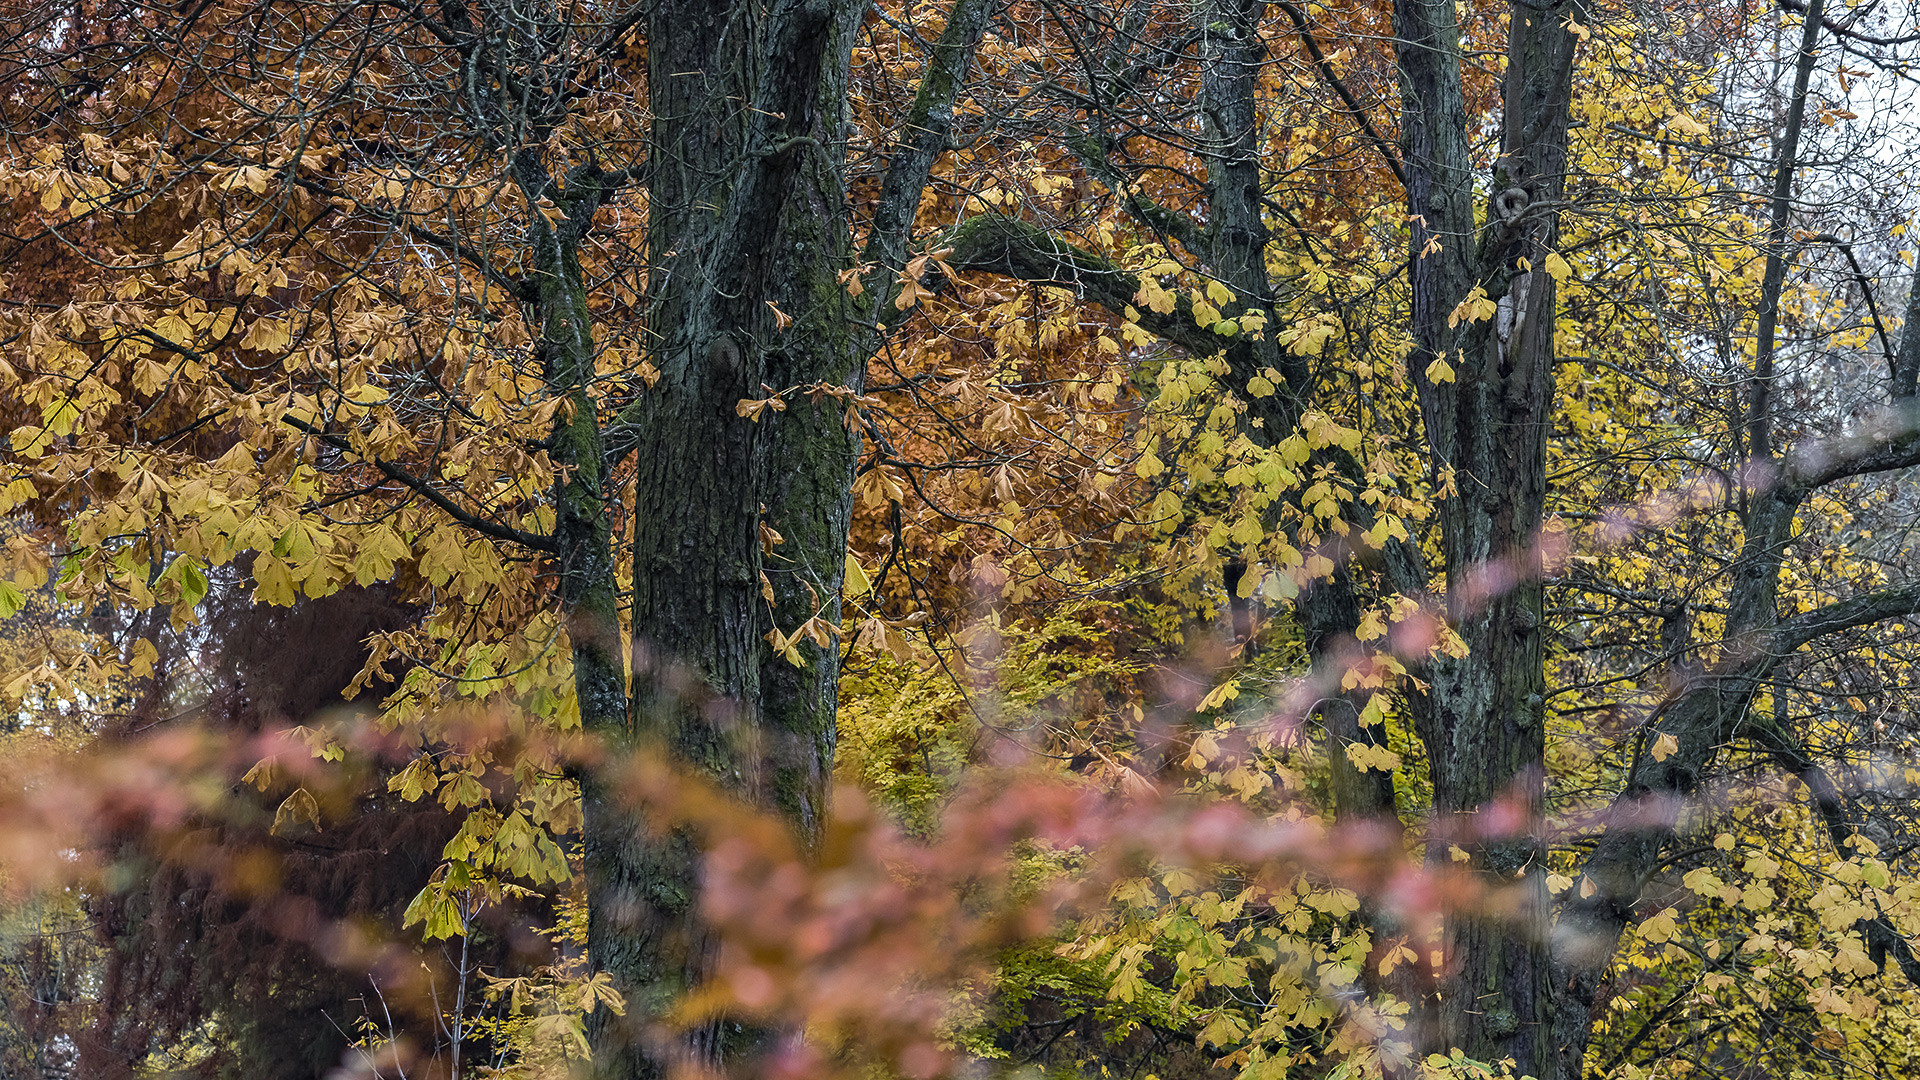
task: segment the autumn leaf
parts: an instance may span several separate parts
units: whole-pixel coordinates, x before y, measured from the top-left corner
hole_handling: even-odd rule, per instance
[[[1663,762],[1679,750],[1680,743],[1677,737],[1671,733],[1660,733],[1650,745],[1649,752],[1655,761]]]
[[[271,829],[273,835],[283,835],[300,823],[305,823],[317,831],[321,826],[319,806],[313,795],[305,786],[298,788],[281,802],[275,813]]]
[[[1498,311],[1497,306],[1487,295],[1483,287],[1476,284],[1463,301],[1457,305],[1448,318],[1448,327],[1456,327],[1463,321],[1468,323],[1484,321],[1492,317]]]

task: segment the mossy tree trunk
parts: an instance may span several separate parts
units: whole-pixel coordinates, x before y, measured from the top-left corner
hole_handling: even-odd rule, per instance
[[[817,617],[837,625],[859,438],[843,391],[860,391],[912,225],[933,161],[947,150],[952,106],[985,23],[985,0],[961,0],[930,60],[913,116],[894,152],[862,260],[879,266],[864,303],[855,301],[838,275],[855,265],[843,129],[855,32],[866,7],[846,0],[782,0],[771,5],[667,1],[645,12],[652,121],[648,149],[650,284],[644,304],[660,381],[619,418],[623,446],[635,462],[631,701],[587,721],[616,746],[660,746],[720,786],[788,817],[804,840],[821,828],[832,763],[838,660],[835,646],[797,639],[798,663],[768,641]],[[665,1041],[652,1029],[673,998],[705,977],[713,948],[697,918],[696,853],[690,836],[650,839],[605,787],[588,778],[585,789],[590,961],[630,995],[624,1022],[600,1014],[592,1034],[598,1075],[622,1079],[663,1075],[679,1060],[712,1067],[751,1056],[763,1035],[724,1020]],[[779,394],[788,407],[743,419],[737,403]]]

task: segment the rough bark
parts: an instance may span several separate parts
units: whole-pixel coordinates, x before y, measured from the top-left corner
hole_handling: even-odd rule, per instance
[[[845,398],[862,387],[865,363],[885,329],[852,301],[837,275],[853,265],[842,130],[854,34],[864,6],[840,0],[715,5],[670,1],[646,10],[652,125],[649,143],[649,242],[656,260],[646,307],[660,382],[620,417],[621,453],[633,452],[636,466],[632,620],[636,659],[630,712],[600,722],[621,741],[659,744],[721,786],[787,816],[804,839],[818,834],[833,760],[837,651],[802,639],[798,666],[768,643],[770,631],[789,635],[815,616],[837,625],[858,441]],[[705,976],[712,946],[698,921],[693,837],[649,838],[606,791],[588,780],[589,959],[630,995],[626,1022],[595,1014],[596,1071],[620,1079],[663,1075],[679,1060],[712,1067],[752,1053],[761,1034],[721,1020],[670,1042],[649,1030],[672,1000]],[[986,21],[987,0],[961,0],[929,68],[903,148],[895,156],[870,236],[869,255],[896,270],[932,163],[946,149],[953,104]],[[742,419],[736,403],[777,394],[789,407]]]
[[[1265,222],[1259,149],[1262,141],[1258,96],[1261,63],[1265,50],[1257,29],[1265,5],[1251,0],[1212,0],[1201,14],[1199,30],[1202,148],[1207,171],[1207,228],[1200,246],[1209,270],[1234,292],[1224,315],[1231,317],[1247,311],[1259,312],[1273,326],[1273,291],[1266,269],[1265,253],[1271,234]],[[1268,367],[1281,373],[1293,394],[1272,398],[1283,401],[1306,392],[1307,371],[1302,359],[1277,346],[1274,333],[1236,336],[1225,344],[1234,390],[1243,392],[1248,381]],[[1292,416],[1273,431],[1292,430]]]
[[[812,674],[772,671],[765,636],[808,585],[823,606],[837,598],[846,531],[845,484],[832,479],[852,467],[845,445],[818,445],[826,406],[808,406],[777,431],[736,415],[739,400],[767,396],[772,381],[843,381],[852,362],[844,328],[804,343],[779,312],[805,313],[809,329],[837,328],[833,268],[845,265],[844,198],[834,152],[847,73],[854,6],[829,0],[790,0],[770,6],[666,2],[647,8],[648,82],[654,119],[648,144],[649,246],[656,256],[646,308],[660,380],[625,419],[635,433],[632,619],[636,665],[628,737],[658,744],[720,784],[786,810],[808,829],[817,824],[831,746],[832,672],[816,653]],[[657,1022],[671,1000],[704,977],[712,947],[699,923],[692,837],[648,838],[597,784],[586,792],[590,960],[630,996],[626,1024],[603,1017],[594,1034],[597,1071],[619,1078],[663,1075],[677,1058],[712,1065],[751,1046],[754,1036],[733,1023],[708,1023],[682,1041],[646,1046],[644,1025]],[[796,556],[762,560],[762,525],[776,510],[791,521]],[[766,572],[780,583],[771,615],[760,589]],[[783,472],[769,466],[769,448],[797,456]]]
[[[1416,699],[1415,726],[1429,754],[1437,825],[1472,856],[1472,867],[1503,888],[1519,891],[1519,919],[1458,918],[1451,928],[1454,968],[1443,980],[1423,1038],[1433,1047],[1458,1047],[1480,1059],[1514,1058],[1516,1072],[1540,1075],[1548,1061],[1549,987],[1542,841],[1536,832],[1492,836],[1475,825],[1479,812],[1499,798],[1516,802],[1529,823],[1542,816],[1544,743],[1540,567],[1537,543],[1545,492],[1545,438],[1550,425],[1554,281],[1539,270],[1555,238],[1555,212],[1564,181],[1573,42],[1566,24],[1579,7],[1515,5],[1511,8],[1501,157],[1492,177],[1484,230],[1476,224],[1455,6],[1431,0],[1397,0],[1396,47],[1401,75],[1403,159],[1412,231],[1412,333],[1417,345],[1407,364],[1417,375],[1423,423],[1437,462],[1453,472],[1454,492],[1440,506],[1449,618],[1470,649],[1464,658],[1437,657],[1426,670],[1431,692]],[[1498,308],[1490,321],[1470,321],[1454,314],[1477,285]],[[1454,369],[1452,381],[1425,376],[1435,358]]]

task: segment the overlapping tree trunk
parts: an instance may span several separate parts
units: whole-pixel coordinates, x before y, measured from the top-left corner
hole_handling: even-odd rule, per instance
[[[637,465],[632,622],[636,663],[631,710],[595,719],[622,744],[654,739],[722,786],[789,816],[804,837],[818,833],[832,765],[838,658],[833,645],[798,641],[799,665],[766,640],[818,617],[837,624],[859,438],[845,396],[860,389],[905,252],[915,209],[933,162],[946,149],[953,104],[989,12],[985,0],[963,0],[951,14],[883,189],[865,256],[881,276],[857,305],[839,276],[854,263],[841,122],[861,5],[835,0],[797,0],[770,6],[667,3],[647,12],[653,122],[647,175],[653,267],[647,307],[660,383],[621,418]],[[646,1048],[646,1025],[705,974],[711,949],[696,914],[695,855],[690,837],[646,840],[606,792],[588,785],[590,959],[636,996],[625,1024],[602,1017],[595,1066],[608,1077],[656,1076],[679,1055],[713,1066],[752,1051],[755,1035],[732,1023],[709,1023],[683,1045]],[[743,418],[737,404],[780,394],[788,408]]]
[[[1441,981],[1424,1037],[1434,1048],[1457,1047],[1482,1060],[1514,1059],[1517,1073],[1540,1075],[1550,1056],[1544,845],[1537,828],[1521,833],[1482,829],[1480,817],[1495,801],[1510,800],[1531,823],[1542,817],[1545,745],[1539,535],[1545,492],[1545,445],[1550,424],[1555,282],[1542,268],[1555,240],[1555,213],[1563,189],[1574,38],[1567,27],[1579,5],[1511,8],[1500,160],[1479,186],[1492,194],[1480,219],[1461,75],[1462,52],[1454,5],[1444,0],[1397,0],[1394,14],[1403,103],[1401,126],[1411,232],[1413,353],[1406,363],[1418,382],[1422,417],[1436,468],[1451,478],[1452,491],[1440,507],[1448,618],[1469,647],[1465,657],[1438,656],[1424,669],[1430,692],[1413,697],[1415,726],[1430,761],[1441,850],[1456,842],[1491,886],[1520,891],[1518,920],[1461,916],[1450,928],[1455,965]],[[1490,317],[1469,302],[1481,296],[1495,308]]]

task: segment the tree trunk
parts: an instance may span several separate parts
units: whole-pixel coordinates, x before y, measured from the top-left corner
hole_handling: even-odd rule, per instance
[[[770,6],[668,2],[649,8],[646,27],[653,125],[649,145],[649,243],[655,259],[645,306],[659,380],[627,418],[636,433],[633,620],[636,664],[628,738],[660,745],[722,786],[792,815],[803,830],[817,829],[830,765],[836,656],[809,643],[802,670],[773,655],[765,636],[819,614],[835,619],[845,548],[854,444],[842,420],[842,402],[798,400],[789,416],[763,426],[737,414],[736,403],[802,383],[846,384],[857,362],[835,273],[849,261],[838,137],[857,8],[836,0],[792,0]],[[711,945],[696,916],[696,855],[691,836],[649,837],[597,786],[587,792],[590,961],[630,996],[626,1022],[602,1018],[592,1035],[599,1074],[621,1078],[663,1075],[677,1058],[711,1066],[751,1049],[755,1035],[725,1020],[666,1041],[646,1027],[708,971]],[[763,527],[788,538],[763,556]]]
[[[1431,692],[1415,698],[1415,728],[1427,748],[1435,794],[1436,858],[1457,843],[1489,885],[1517,898],[1512,913],[1502,918],[1462,916],[1451,926],[1452,965],[1427,1016],[1423,1040],[1434,1049],[1457,1047],[1482,1060],[1514,1059],[1516,1073],[1539,1075],[1549,1061],[1548,919],[1542,839],[1544,732],[1539,534],[1545,493],[1545,444],[1551,421],[1554,280],[1538,270],[1555,242],[1554,210],[1563,188],[1573,43],[1566,22],[1579,11],[1512,6],[1502,144],[1484,228],[1474,221],[1472,170],[1455,8],[1449,0],[1398,0],[1395,10],[1412,255],[1412,356],[1426,434],[1440,468],[1452,471],[1453,492],[1440,506],[1449,619],[1469,649],[1466,657],[1437,657],[1425,670]],[[1510,802],[1526,825],[1520,832],[1486,826],[1483,813],[1495,801]],[[1460,310],[1477,286],[1495,307],[1490,318]]]
[[[946,150],[954,100],[985,24],[986,0],[961,0],[929,62],[905,143],[891,164],[865,257],[889,277],[856,306],[838,275],[853,265],[842,130],[854,36],[866,7],[843,0],[783,0],[770,6],[669,1],[649,8],[646,24],[653,123],[649,143],[649,243],[654,261],[645,309],[660,381],[623,416],[636,459],[632,616],[635,664],[630,711],[602,724],[623,742],[658,744],[720,786],[788,817],[806,842],[822,828],[831,771],[838,668],[837,641],[794,636],[804,624],[837,628],[859,438],[846,397],[860,390],[883,310],[933,161]],[[623,1079],[664,1075],[679,1060],[712,1067],[752,1054],[763,1035],[723,1019],[669,1040],[653,1029],[673,999],[705,978],[713,947],[697,918],[696,848],[692,836],[649,839],[608,791],[589,782],[586,795],[590,963],[630,996],[624,1022],[599,1014],[591,1034],[599,1076]],[[743,419],[737,403],[779,395],[787,407]],[[768,639],[775,632],[792,641],[799,663]]]

